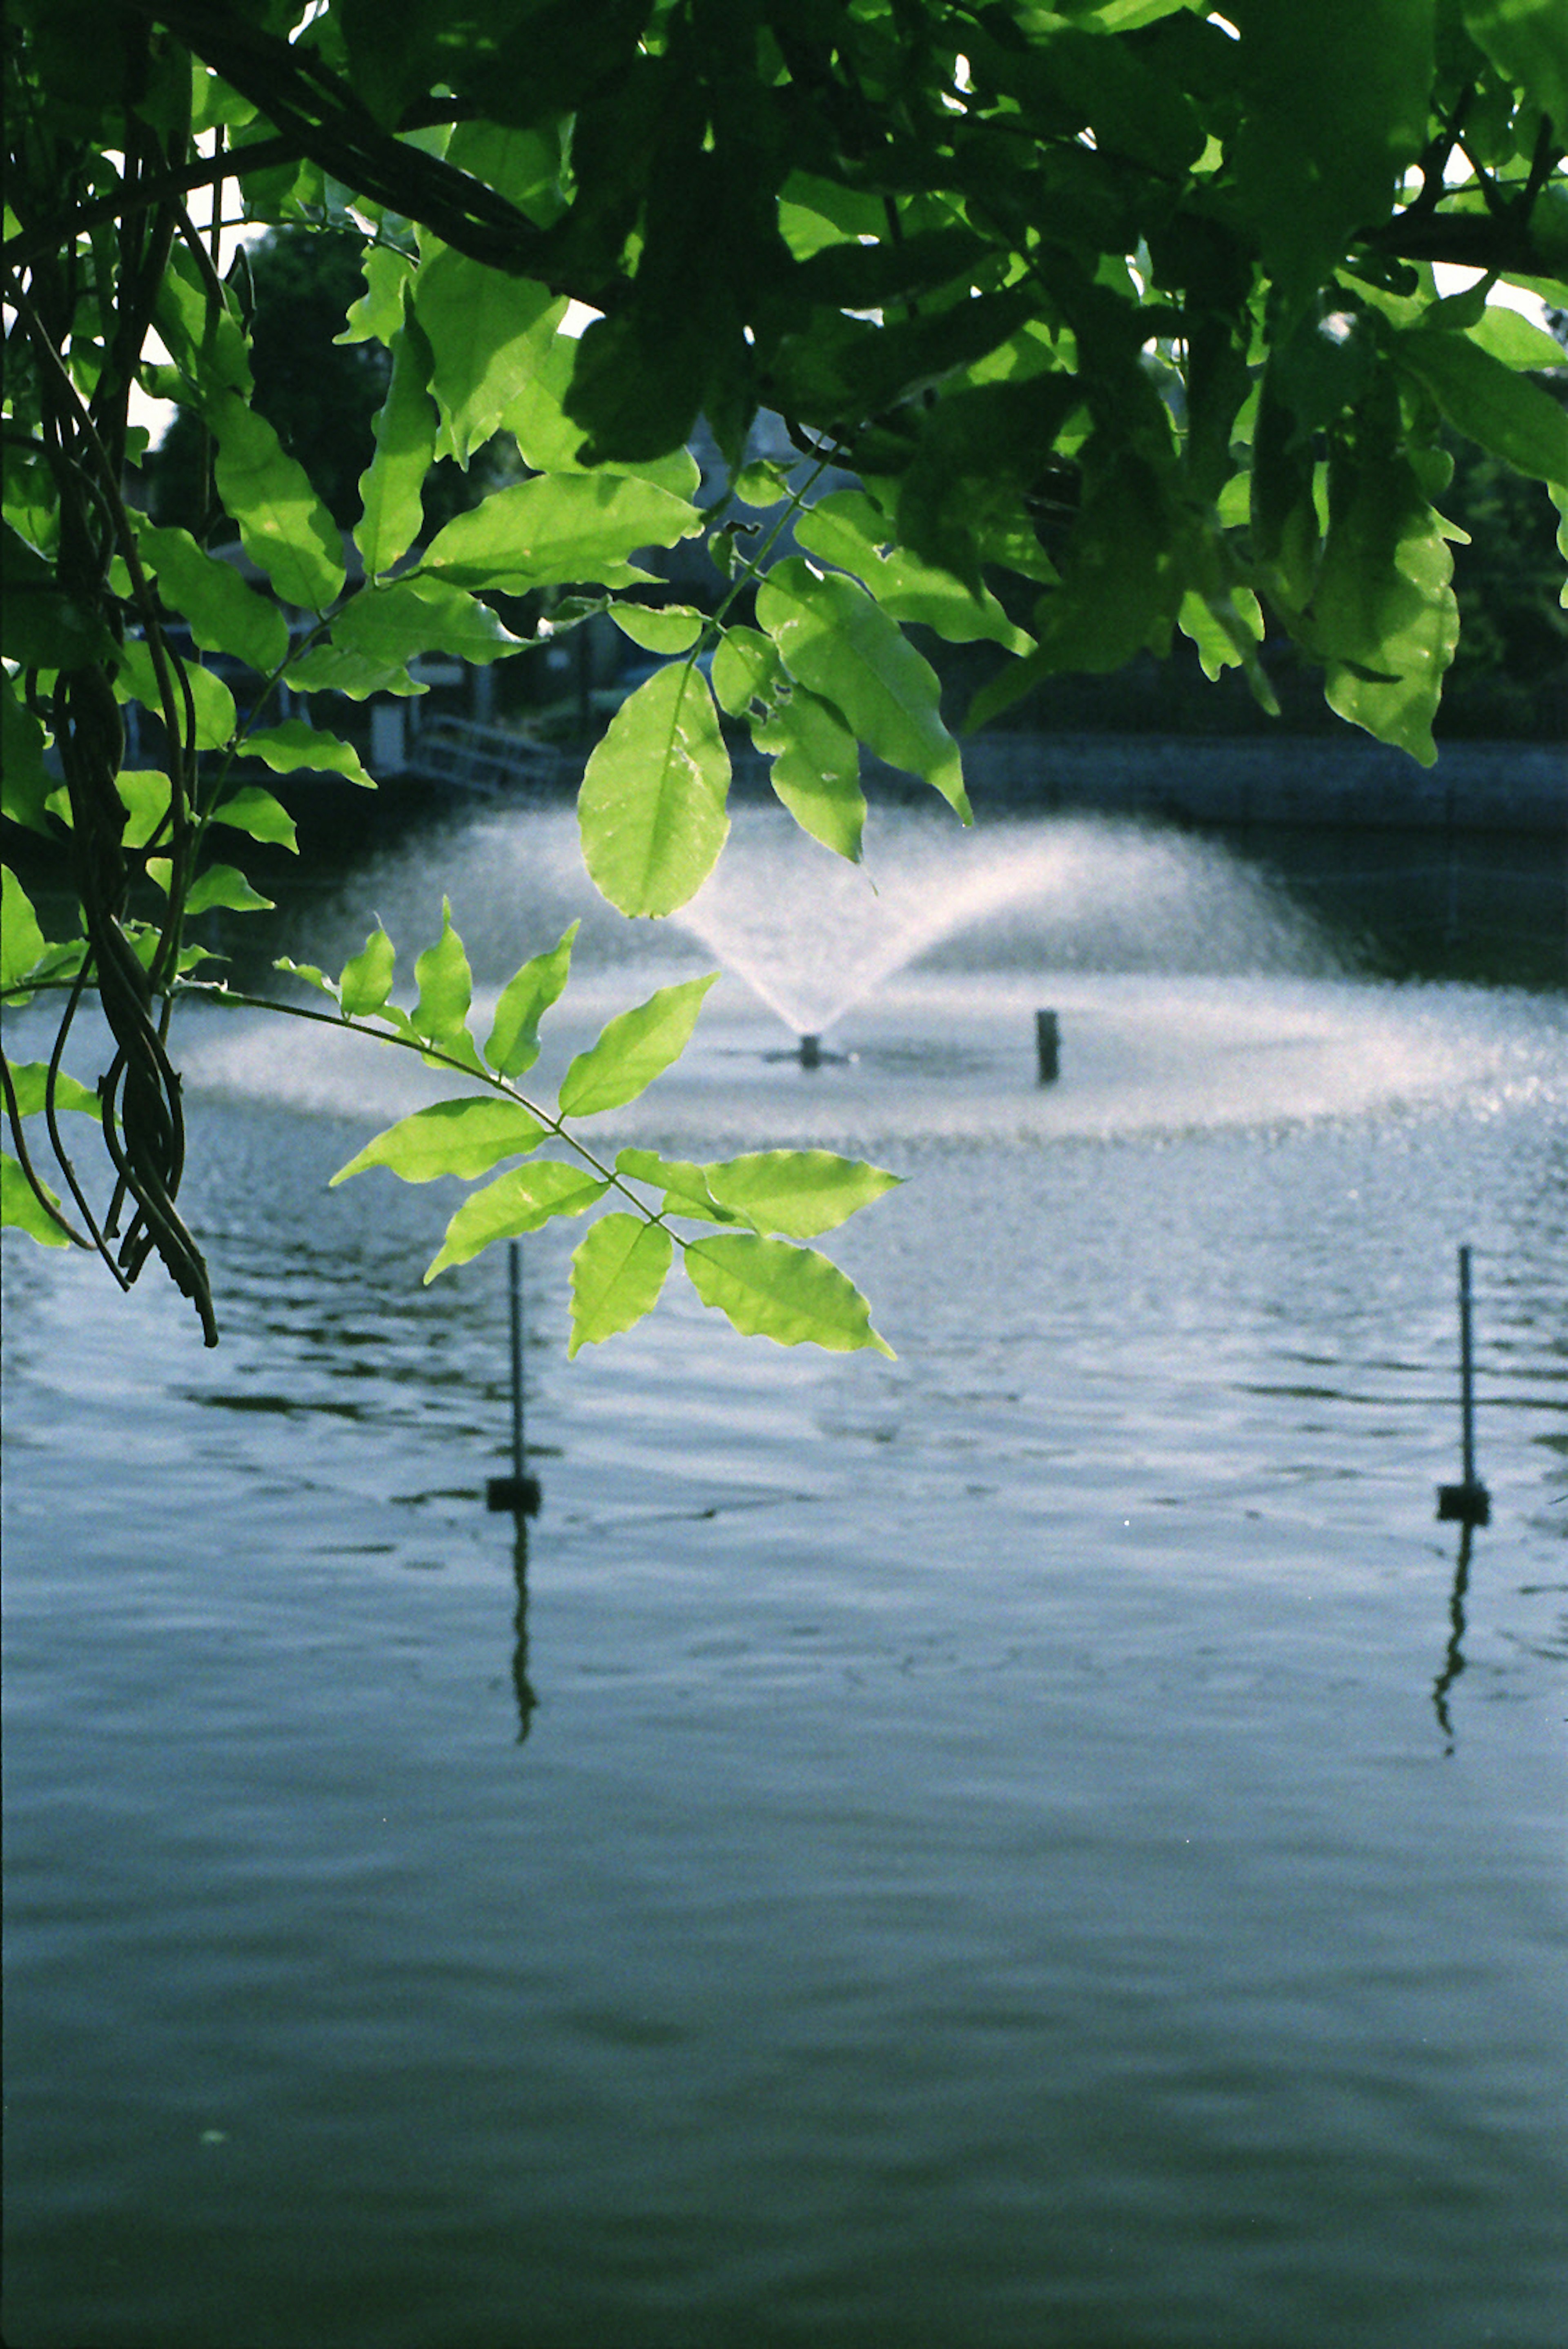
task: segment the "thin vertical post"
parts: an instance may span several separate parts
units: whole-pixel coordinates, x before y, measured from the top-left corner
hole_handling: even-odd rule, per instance
[[[515,1238],[509,1242],[509,1296],[512,1390],[513,1474],[520,1485],[524,1475],[525,1445],[523,1355],[523,1309],[520,1245]]]
[[[1469,1246],[1460,1246],[1458,1249],[1463,1477],[1466,1487],[1475,1486],[1474,1425],[1470,1252]]]
[[[1461,1422],[1463,1482],[1438,1487],[1438,1520],[1457,1521],[1467,1528],[1490,1523],[1490,1495],[1476,1475],[1475,1459],[1470,1247],[1462,1245],[1458,1249]]]
[[[492,1511],[511,1510],[518,1519],[519,1542],[523,1539],[522,1518],[537,1514],[541,1497],[538,1479],[526,1471],[524,1385],[524,1334],[521,1249],[515,1238],[508,1246],[512,1425],[512,1475],[508,1477],[492,1477],[487,1481],[486,1502]]]

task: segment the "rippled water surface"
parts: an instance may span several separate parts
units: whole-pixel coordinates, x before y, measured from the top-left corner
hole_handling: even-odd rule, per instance
[[[677,1290],[647,1325],[566,1364],[566,1230],[527,1242],[529,1430],[545,1493],[524,1568],[482,1496],[507,1436],[504,1268],[485,1259],[421,1288],[450,1199],[378,1176],[328,1194],[325,1178],[424,1081],[251,1019],[200,1024],[191,1041],[192,1208],[218,1275],[225,1343],[210,1356],[178,1298],[112,1295],[86,1264],[6,1246],[6,2341],[16,2349],[1557,2349],[1567,2203],[1563,1692],[1568,1651],[1568,1022],[1562,996],[1370,985],[1330,973],[1251,880],[1207,874],[1215,904],[1274,943],[1158,960],[989,924],[873,995],[832,1032],[857,1059],[810,1072],[761,1057],[783,1037],[745,988],[726,982],[685,1070],[616,1129],[697,1155],[797,1137],[869,1154],[911,1178],[838,1240],[899,1359],[830,1358],[742,1341]],[[1452,1258],[1476,1250],[1480,1454],[1493,1517],[1469,1547],[1433,1515],[1436,1485],[1459,1475]],[[651,979],[705,966],[689,936],[590,979],[554,1062]],[[1034,1083],[1032,1010],[1061,1014],[1062,1082]],[[481,985],[504,978],[507,925],[486,908]],[[472,843],[473,875],[504,895],[495,835]],[[362,1113],[327,1112],[350,1065]]]

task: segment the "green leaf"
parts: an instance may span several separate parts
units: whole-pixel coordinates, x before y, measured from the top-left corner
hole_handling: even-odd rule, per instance
[[[1568,481],[1568,413],[1546,392],[1461,334],[1417,330],[1398,335],[1395,346],[1397,359],[1427,386],[1448,418],[1460,432],[1487,448],[1528,477],[1549,481]]]
[[[385,400],[374,421],[375,450],[370,463],[358,483],[363,512],[354,535],[367,574],[373,577],[389,569],[410,548],[423,524],[422,488],[435,456],[438,413],[429,389],[432,360],[430,344],[417,320],[410,318],[392,339],[391,373]]]
[[[627,915],[666,915],[688,902],[713,867],[728,833],[727,797],[732,768],[707,681],[691,664],[673,664],[656,672],[625,700],[588,761],[577,800],[583,854],[590,876],[606,899]]]
[[[48,1216],[27,1180],[19,1163],[7,1153],[0,1152],[0,1225],[19,1228],[42,1246],[69,1246],[68,1235]],[[47,1185],[43,1185],[46,1195],[53,1206],[59,1206],[57,1194]]]
[[[563,993],[568,978],[572,947],[580,925],[574,921],[555,948],[524,963],[503,990],[484,1051],[490,1066],[504,1077],[517,1077],[533,1066],[540,1049],[538,1031],[540,1021]]]
[[[167,824],[171,809],[171,789],[169,776],[163,770],[120,770],[115,779],[115,790],[128,813],[122,838],[127,847],[144,848],[153,842]]]
[[[720,975],[715,973],[659,989],[643,1004],[610,1020],[592,1047],[573,1060],[560,1089],[559,1104],[562,1115],[587,1116],[622,1106],[638,1097],[682,1052],[692,1033],[703,999]]]
[[[382,1010],[389,998],[395,968],[395,947],[386,930],[379,927],[368,936],[363,949],[345,965],[338,985],[343,1011],[348,1018],[368,1018]]]
[[[1267,263],[1291,305],[1303,305],[1339,260],[1353,230],[1387,215],[1397,173],[1416,160],[1427,140],[1434,68],[1433,0],[1238,0],[1226,12],[1241,35],[1233,55],[1241,109],[1239,133],[1226,146],[1241,210],[1259,235]]]
[[[805,831],[853,864],[860,859],[867,804],[859,781],[859,750],[857,740],[830,704],[799,685],[779,698],[766,719],[753,729],[757,747],[774,758],[770,779],[774,792]]]
[[[580,1216],[598,1201],[608,1188],[607,1179],[597,1176],[581,1165],[544,1158],[508,1172],[467,1199],[450,1220],[441,1247],[423,1277],[427,1284],[450,1266],[467,1262],[497,1239],[519,1237],[538,1228],[556,1216]]]
[[[340,533],[301,465],[284,450],[274,428],[231,390],[206,400],[202,411],[219,440],[215,474],[218,494],[238,527],[246,554],[265,573],[281,602],[312,612],[325,611],[341,592],[345,579]]]
[[[504,588],[518,594],[535,586],[596,581],[607,585],[624,585],[649,575],[630,568],[626,559],[643,547],[669,547],[701,530],[701,516],[687,499],[630,474],[585,472],[537,477],[493,492],[475,510],[457,516],[438,533],[423,558],[422,569],[459,585]]]
[[[24,707],[9,675],[0,676],[0,810],[9,821],[48,836],[45,805],[56,783],[44,763],[45,733],[41,723]]]
[[[233,694],[214,672],[187,660],[183,665],[196,719],[195,745],[200,750],[223,749],[232,739],[237,721]],[[161,717],[162,705],[150,645],[142,639],[130,639],[121,647],[121,666],[114,682],[117,698],[137,700]],[[177,677],[175,682],[176,708],[183,707]]]
[[[1560,132],[1568,127],[1568,14],[1561,0],[1461,0],[1466,30],[1506,80],[1520,85]]]
[[[1430,766],[1438,757],[1431,732],[1445,673],[1459,638],[1459,617],[1447,538],[1452,528],[1429,506],[1409,461],[1376,447],[1336,467],[1333,514],[1314,601],[1314,647],[1326,663],[1324,696],[1340,715]]]
[[[318,967],[295,961],[292,957],[281,957],[274,959],[273,968],[281,973],[296,978],[322,993],[341,1008],[339,984],[329,978]]]
[[[705,622],[704,615],[690,606],[675,605],[654,607],[629,603],[612,603],[607,606],[610,616],[621,632],[640,647],[658,654],[675,656],[687,652],[699,642]]]
[[[900,1184],[902,1178],[876,1166],[822,1150],[771,1150],[711,1164],[703,1170],[711,1195],[717,1203],[739,1213],[760,1233],[796,1240],[809,1239],[837,1226],[850,1216]]]
[[[205,651],[231,653],[260,672],[270,671],[286,659],[289,643],[287,622],[277,605],[254,591],[232,564],[202,551],[186,530],[155,527],[144,523],[138,527],[138,546],[144,562],[156,577],[164,604],[188,620],[195,644]]]
[[[891,766],[922,775],[968,823],[971,820],[959,752],[940,715],[940,686],[934,672],[858,583],[842,575],[819,574],[800,557],[791,557],[774,566],[757,591],[757,614],[792,677],[841,709],[859,739]]]
[[[0,869],[0,986],[8,988],[34,969],[45,952],[46,942],[31,901],[16,873],[8,865]]]
[[[546,1128],[520,1102],[484,1093],[442,1101],[410,1114],[377,1136],[331,1178],[330,1188],[371,1167],[383,1166],[407,1183],[421,1184],[449,1174],[470,1180],[488,1172],[503,1158],[528,1154],[545,1138]]]
[[[952,575],[895,546],[889,522],[865,492],[846,491],[832,492],[797,522],[795,535],[803,549],[857,574],[889,617],[905,625],[926,625],[950,643],[992,640],[1020,656],[1033,649],[1033,638],[1012,623],[989,589],[977,595]]]
[[[493,436],[536,361],[537,352],[554,335],[567,305],[545,286],[500,272],[446,246],[422,264],[412,289],[416,316],[434,358],[430,380],[440,404],[457,462],[466,470],[472,452]]]
[[[443,928],[440,938],[416,958],[415,974],[420,994],[410,1015],[414,1032],[440,1049],[466,1059],[475,1052],[466,1024],[472,1002],[472,973],[464,947],[452,922],[450,902],[443,897]]]
[[[542,351],[526,380],[507,408],[503,425],[515,436],[525,463],[539,474],[591,473],[602,478],[603,471],[583,463],[584,428],[566,416],[564,404],[575,367],[577,347],[569,336],[557,333]],[[658,459],[636,464],[616,463],[614,475],[641,479],[685,501],[693,497],[701,483],[700,468],[685,447],[678,447]]]
[[[647,1184],[664,1194],[665,1211],[713,1222],[724,1223],[747,1219],[719,1205],[709,1189],[706,1168],[694,1163],[667,1160],[653,1150],[633,1146],[621,1149],[616,1159],[616,1174]]]
[[[601,1217],[589,1229],[573,1255],[571,1280],[572,1313],[568,1357],[574,1358],[583,1345],[600,1342],[633,1326],[655,1305],[672,1261],[673,1246],[670,1234],[661,1226],[618,1211]]]
[[[334,617],[329,641],[316,647],[289,669],[287,682],[304,690],[337,690],[360,700],[383,690],[408,696],[427,689],[409,674],[410,660],[436,650],[475,664],[485,664],[522,649],[524,642],[507,629],[495,613],[472,595],[443,580],[412,576],[369,585],[352,597]]]
[[[334,735],[317,730],[303,719],[292,719],[244,738],[240,747],[245,758],[256,757],[274,771],[287,775],[301,771],[321,771],[337,774],[361,788],[375,790],[376,784],[351,746]]]
[[[780,664],[776,647],[772,640],[755,629],[738,626],[726,629],[715,650],[712,671],[713,691],[720,707],[732,718],[744,717],[753,702],[769,702],[780,678]]]
[[[298,845],[295,821],[272,793],[255,787],[245,787],[234,792],[213,812],[210,822],[241,831],[254,840],[283,847],[297,854]]]
[[[1534,370],[1564,366],[1565,351],[1547,331],[1506,303],[1487,305],[1478,322],[1469,329],[1468,339],[1511,368]]]
[[[719,1235],[687,1245],[685,1268],[704,1304],[722,1311],[741,1334],[765,1336],[784,1346],[810,1342],[836,1352],[872,1348],[892,1358],[892,1350],[870,1325],[868,1302],[839,1269],[820,1254],[780,1241],[746,1235]]]
[[[231,865],[216,864],[204,868],[192,884],[184,907],[188,917],[216,908],[244,912],[274,909],[274,902],[256,891],[244,874]]]
[[[47,1062],[10,1063],[9,1071],[19,1113],[23,1117],[43,1113],[47,1106],[49,1071]],[[55,1105],[57,1110],[85,1114],[101,1123],[101,1105],[99,1094],[62,1071],[56,1075]]]
[[[405,293],[416,267],[411,256],[390,246],[368,246],[361,260],[367,291],[349,307],[345,329],[333,339],[343,346],[376,339],[390,347],[405,322]]]

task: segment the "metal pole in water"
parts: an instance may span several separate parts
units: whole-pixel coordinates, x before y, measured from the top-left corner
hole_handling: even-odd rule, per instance
[[[1039,1084],[1056,1082],[1060,1072],[1060,1035],[1058,1016],[1053,1009],[1036,1010],[1035,1020],[1038,1079]]]
[[[538,1480],[525,1472],[523,1303],[520,1244],[514,1238],[508,1247],[510,1335],[512,1392],[512,1435],[513,1475],[487,1480],[487,1506],[493,1511],[510,1510],[521,1516],[536,1515],[541,1498]]]
[[[1472,1319],[1471,1299],[1471,1252],[1469,1246],[1460,1246],[1458,1252],[1461,1419],[1463,1482],[1459,1485],[1439,1486],[1438,1514],[1440,1521],[1457,1521],[1466,1526],[1485,1525],[1490,1521],[1490,1494],[1475,1474]]]

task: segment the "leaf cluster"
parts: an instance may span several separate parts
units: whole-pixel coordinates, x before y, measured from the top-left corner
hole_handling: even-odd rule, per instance
[[[276,697],[417,695],[427,655],[489,664],[603,611],[664,663],[626,702],[589,760],[578,805],[587,871],[624,914],[659,916],[687,902],[723,849],[732,740],[749,731],[795,820],[838,855],[862,854],[863,754],[920,778],[967,820],[961,749],[911,628],[994,649],[971,725],[1060,671],[1108,672],[1186,634],[1211,676],[1238,668],[1267,708],[1264,632],[1294,640],[1340,715],[1425,761],[1459,625],[1444,500],[1454,434],[1568,503],[1568,433],[1554,344],[1503,297],[1510,290],[1568,303],[1567,98],[1560,0],[1237,0],[1224,16],[1166,0],[14,0],[5,20],[5,815],[67,843],[78,934],[51,945],[10,873],[7,997],[63,989],[61,1036],[42,1083],[7,1077],[6,1216],[98,1248],[123,1281],[156,1252],[215,1334],[203,1265],[176,1208],[184,1129],[169,1029],[202,908],[259,905],[231,837],[291,844],[287,812],[258,772],[366,775],[350,743],[279,709]],[[377,402],[352,486],[268,406],[283,303],[263,317],[264,270],[220,265],[233,223],[331,238],[358,264],[337,342]],[[718,1210],[688,1269],[742,1324],[789,1235],[751,1225],[710,1168],[706,1186],[596,1221],[578,1282],[596,1336],[651,1283],[671,1215]],[[510,1086],[531,1013],[483,1050],[446,1018],[466,966],[451,927],[419,962],[419,1002],[394,1015],[376,953],[337,980],[340,1015]],[[113,1179],[107,1210],[91,1206],[63,1143],[66,1037],[87,992],[109,1019],[115,1055],[96,1096]],[[202,450],[183,521],[136,508],[137,393],[179,401]],[[576,1166],[546,1159],[497,1178],[514,1216],[593,1206]],[[710,591],[671,606],[657,566],[675,548],[711,558]],[[493,1131],[467,1111],[419,1128],[470,1158]],[[461,474],[473,502],[431,524],[437,468]],[[26,1137],[40,1118],[72,1206],[52,1191]],[[689,451],[701,418],[720,454],[706,482]],[[567,1086],[556,1121],[611,1107]],[[158,763],[127,767],[126,712]],[[1479,273],[1467,292],[1439,292],[1440,263]]]

